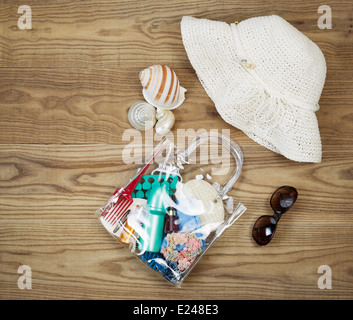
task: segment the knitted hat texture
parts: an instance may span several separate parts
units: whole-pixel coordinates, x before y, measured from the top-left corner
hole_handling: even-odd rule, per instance
[[[318,123],[315,113],[319,108],[319,102],[326,76],[326,66],[325,59],[319,47],[306,36],[279,16],[272,15],[247,19],[239,23],[229,24],[222,22],[184,16],[181,22],[181,30],[183,43],[189,59],[200,81],[222,118],[228,123],[241,130],[256,142],[277,153],[281,154],[289,159],[302,162],[321,162],[322,149]]]

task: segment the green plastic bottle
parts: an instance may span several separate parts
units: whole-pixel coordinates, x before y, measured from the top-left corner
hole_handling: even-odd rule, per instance
[[[148,240],[146,251],[151,252],[159,252],[160,250],[163,235],[165,216],[167,213],[167,211],[163,204],[163,197],[169,197],[169,183],[164,181],[161,185],[157,185],[153,187],[150,191],[147,201],[147,209],[146,220],[144,226],[144,228],[149,238],[140,240],[143,248],[145,246],[144,242]]]

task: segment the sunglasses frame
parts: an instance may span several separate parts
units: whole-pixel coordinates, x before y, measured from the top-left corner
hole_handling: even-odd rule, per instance
[[[272,216],[268,215],[263,215],[258,218],[255,222],[252,229],[252,236],[254,240],[258,245],[263,246],[268,244],[272,239],[274,235],[279,221],[282,215],[291,209],[298,197],[298,193],[297,189],[291,186],[285,186],[287,185],[279,187],[273,192],[273,193],[270,199],[270,206],[274,213]],[[272,217],[275,221],[275,227],[274,231],[271,236],[266,243],[261,243],[254,235],[255,226],[260,219],[265,218],[263,217],[268,217],[271,219]],[[278,191],[283,188],[288,188],[295,192],[295,197],[293,202],[289,207],[285,208],[283,212],[279,213],[273,208],[272,202],[273,198],[278,192]]]

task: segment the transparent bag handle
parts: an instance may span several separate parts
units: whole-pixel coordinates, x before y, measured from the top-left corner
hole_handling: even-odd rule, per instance
[[[243,154],[238,144],[233,140],[229,137],[223,134],[212,132],[210,133],[206,133],[195,137],[190,144],[186,150],[180,154],[183,161],[187,162],[187,160],[190,156],[196,149],[199,146],[203,143],[208,142],[215,142],[222,145],[226,147],[233,156],[236,163],[236,167],[231,177],[228,182],[224,185],[219,194],[221,199],[231,190],[235,183],[238,179],[241,173],[243,162]]]

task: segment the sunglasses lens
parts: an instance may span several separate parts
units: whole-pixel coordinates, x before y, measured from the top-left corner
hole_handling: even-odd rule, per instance
[[[252,234],[255,241],[260,245],[266,245],[269,243],[273,236],[275,232],[277,224],[276,220],[273,217],[269,216],[262,216],[254,223]]]
[[[272,209],[273,209],[275,213],[279,214],[283,214],[291,208],[295,202],[298,196],[297,190],[294,187],[284,186],[277,189],[272,196],[270,201]]]

